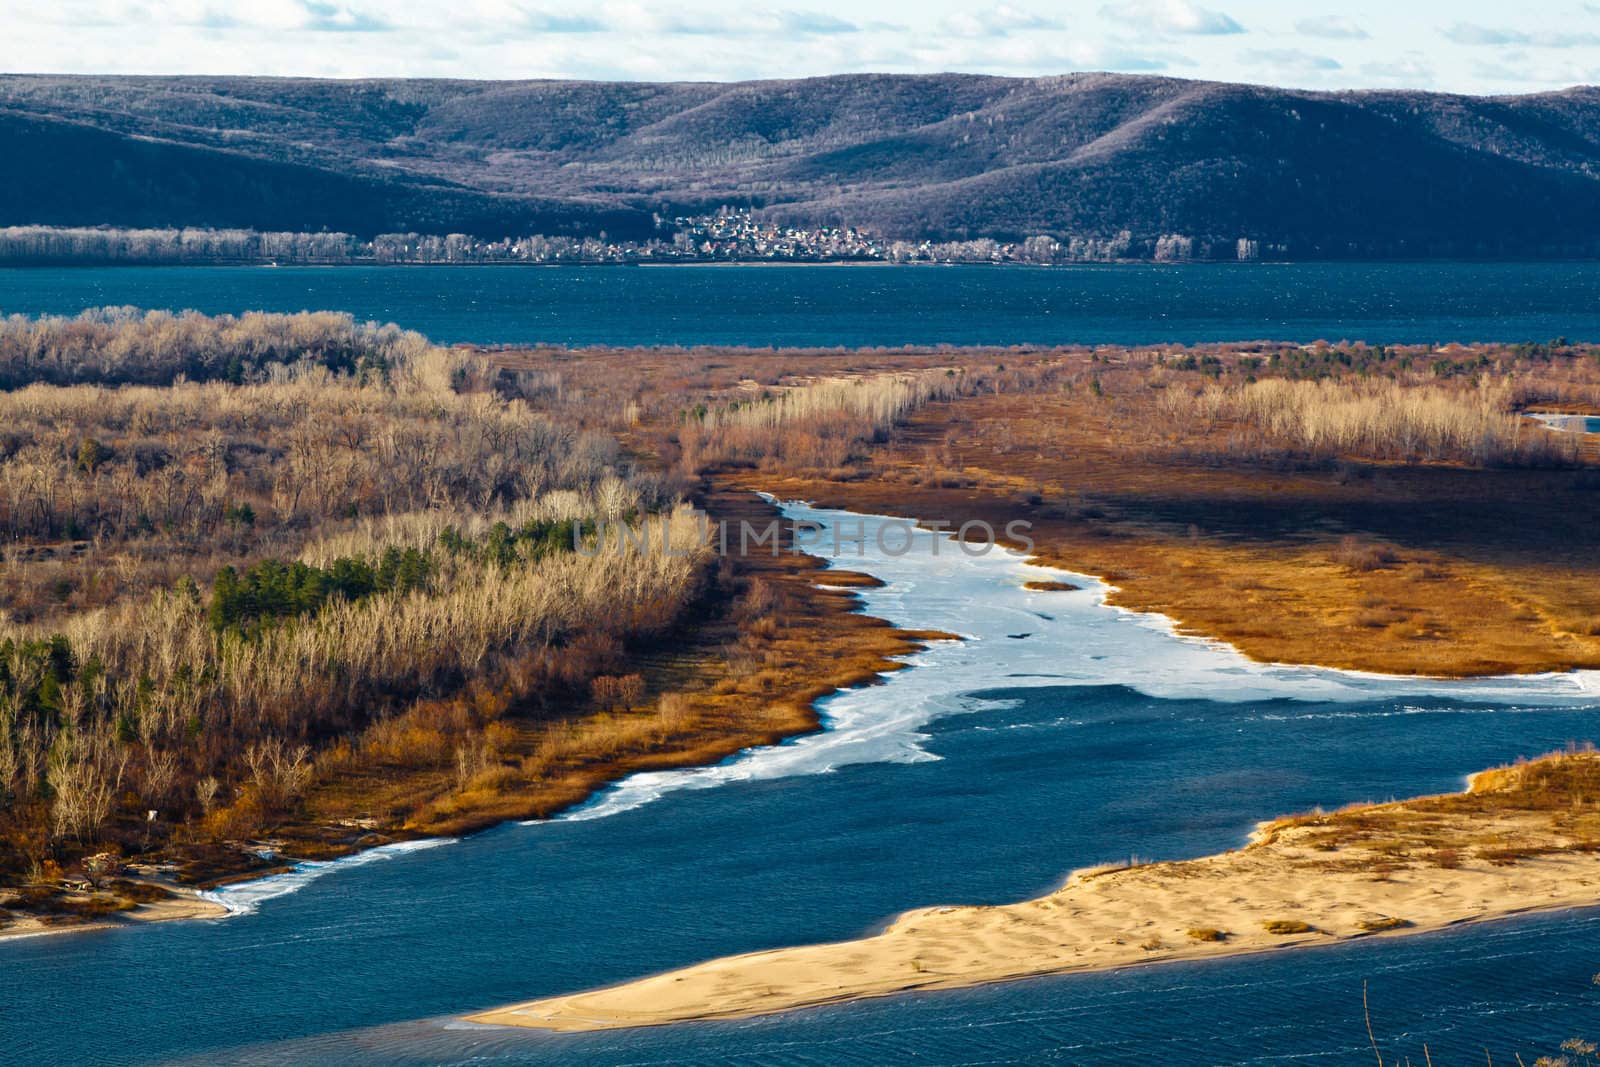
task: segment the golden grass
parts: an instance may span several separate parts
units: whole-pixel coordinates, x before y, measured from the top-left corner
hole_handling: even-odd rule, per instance
[[[1451,460],[1476,463],[1570,460],[1575,454],[1575,438],[1555,436],[1530,426],[1513,410],[1518,395],[1510,380],[1483,378],[1475,389],[1380,380],[1336,380],[1294,381],[1277,378],[1239,384],[1211,384],[1199,390],[1169,389],[1162,394],[1158,408],[1164,417],[1213,424],[1227,419],[1248,427],[1263,437],[1315,455],[1358,456],[1383,460],[1430,461]]]
[[[1600,614],[1600,555],[1592,551],[1597,519],[1583,471],[1488,471],[1436,466],[1386,465],[1354,479],[1327,468],[1195,464],[1184,451],[1144,448],[1139,411],[1151,401],[1137,396],[1123,409],[1075,392],[1046,397],[1023,394],[973,397],[920,411],[870,462],[871,477],[830,478],[773,471],[750,472],[745,481],[768,491],[825,505],[927,520],[983,519],[999,530],[1015,518],[1029,521],[1039,561],[1102,576],[1117,586],[1114,604],[1170,615],[1185,631],[1222,638],[1256,659],[1403,674],[1456,676],[1600,667],[1600,640],[1571,623]],[[962,483],[953,488],[927,474],[926,452],[945,450],[952,420],[960,414]]]
[[[315,824],[331,826],[368,814],[396,822],[403,833],[430,834],[466,833],[505,820],[548,816],[583,799],[601,785],[637,771],[716,762],[748,747],[770,743],[818,727],[814,701],[839,689],[870,683],[903,665],[895,658],[917,650],[923,640],[945,639],[951,635],[908,633],[858,613],[851,593],[818,588],[817,583],[837,584],[844,571],[821,571],[815,558],[785,553],[777,557],[754,554],[740,562],[742,596],[721,609],[705,605],[706,617],[648,654],[633,659],[654,698],[632,712],[578,714],[548,722],[509,715],[508,731],[494,752],[495,770],[457,790],[441,771],[332,780],[314,789],[307,802]],[[717,518],[765,522],[776,511],[752,494],[714,487],[703,502]],[[742,670],[734,670],[727,648],[751,629],[751,601],[760,618],[776,621],[759,640],[760,658]]]
[[[1600,850],[1600,754],[1587,749],[1556,753],[1475,774],[1466,792],[1376,805],[1356,805],[1342,811],[1279,818],[1263,827],[1256,839],[1267,844],[1287,833],[1310,848],[1342,854],[1338,862],[1388,866],[1391,871],[1432,867],[1455,869],[1475,860],[1507,867],[1554,852]]]
[[[389,400],[420,420],[444,417],[472,456],[508,432],[540,434],[542,413],[573,405],[535,479],[545,492],[436,510],[386,506],[292,543],[293,551],[318,562],[383,544],[429,544],[449,512],[470,536],[494,518],[569,517],[587,509],[618,515],[709,470],[714,476],[702,504],[731,516],[755,504],[734,487],[757,487],[861,510],[929,519],[1029,520],[1043,560],[1109,578],[1122,605],[1172,614],[1187,630],[1228,638],[1253,657],[1406,673],[1463,674],[1600,665],[1600,605],[1585,471],[1468,469],[1463,462],[1548,460],[1546,436],[1508,411],[1533,395],[1588,396],[1593,384],[1576,364],[1545,368],[1535,383],[1505,350],[1485,349],[1483,385],[1397,374],[1395,384],[1243,382],[1244,356],[1224,349],[1216,390],[1154,351],[766,353],[414,353],[397,372]],[[569,694],[518,701],[519,671],[547,669],[508,656],[456,695],[428,701],[342,739],[322,755],[301,816],[283,829],[308,849],[346,850],[364,839],[345,822],[391,834],[470,829],[501,818],[552,812],[629,770],[708,760],[816,725],[810,701],[833,686],[870,679],[911,638],[853,614],[850,596],[813,587],[876,583],[838,570],[815,576],[790,556],[770,575],[739,562],[720,582],[735,591],[758,576],[782,584],[791,621],[717,611],[627,649],[593,648],[576,657],[597,671],[645,676],[645,702],[627,709],[600,710]],[[316,410],[304,423],[334,430],[378,400],[303,369],[253,387],[181,386],[164,393],[25,390],[4,402],[18,425],[41,427],[60,417],[183,434],[220,411],[220,426],[247,425],[253,411]],[[1490,840],[1371,851],[1369,865],[1475,863],[1482,849],[1509,859],[1525,842]],[[520,606],[450,647],[470,666],[496,634],[533,616]],[[313,520],[342,494],[321,486],[322,466],[307,457],[301,511]],[[636,465],[679,474],[658,484],[604,477],[620,461],[619,443]],[[461,380],[496,383],[545,406],[456,392]],[[1278,348],[1288,358],[1331,365],[1328,352]],[[40,590],[72,561],[38,561]],[[38,495],[21,481],[12,514],[26,514]],[[351,640],[394,645],[381,622]],[[1497,441],[1498,453],[1473,448],[1474,427]],[[459,603],[450,609],[494,619],[492,606]],[[92,484],[93,469],[59,469],[64,478]],[[51,460],[71,467],[76,441]],[[1399,417],[1380,411],[1388,400],[1405,401]],[[423,449],[416,475],[437,473]],[[566,584],[568,597],[590,596],[583,583]],[[363,466],[363,484],[388,475]]]

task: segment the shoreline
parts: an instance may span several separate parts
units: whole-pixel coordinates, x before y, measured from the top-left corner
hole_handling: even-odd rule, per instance
[[[129,910],[84,922],[48,923],[38,915],[22,914],[8,925],[0,928],[0,942],[17,941],[50,936],[110,930],[152,923],[185,920],[221,920],[233,914],[225,905],[205,897],[202,891],[163,880],[148,880],[146,884],[158,886],[169,894],[166,898],[141,903]]]
[[[591,992],[555,996],[459,1016],[462,1021],[476,1025],[541,1030],[560,1035],[669,1026],[692,1023],[727,1022],[844,1005],[855,1002],[1000,985],[1083,974],[1096,974],[1175,963],[1193,963],[1246,958],[1288,949],[1330,948],[1366,939],[1407,937],[1509,921],[1535,915],[1579,910],[1600,906],[1600,900],[1590,899],[1509,908],[1499,912],[1384,930],[1364,930],[1333,936],[1320,931],[1276,938],[1274,943],[1209,950],[1200,942],[1169,952],[1151,951],[1137,958],[1064,967],[1025,970],[974,979],[953,978],[906,982],[896,987],[866,992],[842,992],[781,1006],[716,1010],[680,1015],[638,1012],[611,1020],[582,1002],[580,1010],[592,1017],[568,1017],[560,1014],[583,999],[613,993],[628,994],[636,983],[601,988]],[[962,906],[946,906],[936,909],[915,909],[894,916],[884,933],[903,920],[914,918],[930,910],[953,911]],[[716,959],[698,967],[758,960],[769,953],[755,953]],[[847,948],[868,939],[827,943],[818,948]],[[680,982],[679,971],[636,981],[670,977]]]
[[[732,733],[710,730],[677,752],[655,752],[625,761],[626,766],[599,766],[551,802],[530,800],[518,810],[476,817],[466,814],[447,827],[391,827],[372,845],[322,849],[316,853],[285,857],[286,864],[267,870],[239,870],[201,883],[206,891],[224,885],[251,885],[300,870],[307,864],[321,865],[369,856],[390,848],[451,840],[511,822],[539,821],[589,805],[635,774],[712,767],[742,752],[769,747],[828,729],[817,702],[840,691],[877,685],[890,673],[910,666],[900,658],[924,649],[929,640],[966,640],[955,633],[897,625],[862,613],[857,590],[884,584],[881,579],[820,554],[786,552],[778,560],[787,577],[799,577],[818,598],[834,638],[857,636],[862,625],[885,636],[871,670],[843,670],[823,680],[811,677],[792,702],[781,693],[768,697],[771,710],[790,709],[778,724],[741,723]],[[1077,592],[1084,577],[1104,587],[1103,607],[1135,619],[1179,641],[1239,654],[1255,664],[1286,669],[1324,669],[1355,677],[1392,681],[1460,680],[1531,675],[1480,675],[1460,673],[1398,675],[1309,662],[1269,661],[1222,637],[1196,631],[1163,610],[1117,603],[1121,590],[1112,577],[1066,566],[1061,552],[1042,544],[1027,554],[1002,540],[1002,546],[1024,565],[1046,571],[1051,579],[1026,582],[1037,592]],[[195,897],[197,904],[179,908],[145,904],[112,920],[51,926],[24,913],[9,927],[0,929],[0,939],[110,928],[132,922],[230,917],[236,910],[198,896],[196,887],[162,884],[164,888]],[[770,491],[777,486],[737,486],[726,476],[714,483],[711,493],[742,498],[768,497],[747,503],[776,511],[782,509]],[[918,518],[872,507],[862,501],[844,501],[844,508],[864,517],[903,518],[925,533],[935,533]],[[844,619],[853,619],[849,629],[839,629]]]
[[[464,1016],[467,1022],[559,1031],[588,1031],[749,1017],[863,999],[1160,963],[1210,959],[1435,931],[1458,925],[1600,904],[1600,845],[1586,836],[1600,803],[1589,799],[1571,819],[1552,818],[1540,790],[1576,788],[1578,796],[1600,779],[1600,757],[1584,752],[1474,774],[1466,792],[1348,808],[1335,814],[1281,818],[1262,825],[1246,847],[1197,859],[1076,870],[1057,890],[1011,905],[925,907],[901,913],[878,934],[849,941],[778,949],[726,957],[601,989],[534,1000]],[[1407,849],[1397,854],[1392,840],[1397,833]]]
[[[1567,637],[1550,637],[1535,625],[1516,635],[1493,633],[1470,617],[1431,621],[1429,633],[1406,641],[1341,617],[1358,608],[1375,582],[1386,600],[1415,597],[1419,591],[1407,570],[1432,565],[1423,551],[1384,572],[1354,573],[1329,563],[1317,547],[1300,544],[1281,549],[1193,543],[1174,533],[1129,522],[1126,529],[1108,529],[1061,515],[1059,508],[1018,505],[1016,480],[996,475],[1009,489],[981,482],[954,491],[881,478],[869,481],[842,481],[811,475],[780,474],[756,479],[756,487],[786,499],[807,499],[822,507],[897,518],[920,526],[935,519],[984,518],[997,530],[1020,513],[1031,522],[1030,564],[1097,578],[1111,589],[1107,605],[1138,615],[1162,618],[1179,637],[1223,644],[1259,665],[1318,668],[1378,677],[1448,680],[1527,676],[1600,669],[1600,649]],[[1448,562],[1450,592],[1477,599],[1476,608],[1500,611],[1519,577],[1470,560]],[[1260,611],[1239,611],[1240,603],[1260,604]]]
[[[817,595],[836,637],[862,637],[862,628],[885,636],[869,650],[876,659],[870,670],[847,668],[823,680],[811,675],[795,700],[785,699],[781,692],[766,698],[773,711],[788,709],[780,722],[769,724],[743,723],[732,733],[709,731],[676,752],[651,753],[626,761],[627,766],[594,768],[552,803],[533,800],[513,812],[460,817],[452,826],[425,829],[403,825],[386,829],[382,840],[362,847],[328,848],[312,854],[284,857],[285,865],[262,871],[242,870],[207,880],[202,890],[258,883],[300,871],[309,863],[318,867],[371,856],[392,848],[444,842],[513,822],[547,819],[589,805],[638,773],[711,768],[740,753],[769,747],[829,729],[816,703],[839,692],[879,685],[888,674],[910,667],[901,657],[918,652],[930,641],[965,640],[958,634],[895,623],[863,614],[858,590],[884,585],[879,577],[848,567],[846,559],[788,552],[778,558],[786,577],[798,577]],[[1059,555],[1042,545],[1027,555],[1001,542],[1019,563],[1047,572],[1050,580],[1040,580],[1038,592],[1082,591],[1079,581],[1086,578],[1104,587],[1103,607],[1135,619],[1183,643],[1233,652],[1262,667],[1333,670],[1340,674],[1385,681],[1468,680],[1493,676],[1467,674],[1401,675],[1309,663],[1263,660],[1223,637],[1197,632],[1160,610],[1117,603],[1120,588],[1110,577],[1068,567]],[[23,916],[0,932],[0,940],[189,918],[225,918],[236,910],[198,896],[198,888],[162,883],[165,888],[195,896],[199,906],[188,908],[142,906],[109,922],[51,925]],[[771,486],[738,488],[726,476],[713,484],[712,494],[768,498],[747,503],[778,512],[785,495],[771,496]],[[867,517],[911,520],[919,531],[935,533],[915,517],[847,501],[843,509]]]
[[[447,261],[339,260],[278,262],[265,259],[218,259],[179,261],[156,261],[49,259],[0,261],[0,270],[197,267],[250,268],[439,268],[511,267],[520,268],[737,267],[873,267],[928,268],[963,267],[1038,270],[1135,267],[1183,268],[1232,267],[1479,265],[1488,266],[1528,266],[1598,263],[1600,256],[1516,257],[1399,257],[1359,258],[1332,257],[1239,259],[1226,257],[1177,259],[1135,258],[1086,259],[1045,262],[974,260],[926,260],[898,261],[868,258],[685,260],[650,259],[565,261]]]
[[[217,888],[253,885],[303,873],[309,865],[320,874],[330,865],[448,841],[511,823],[549,819],[588,805],[637,774],[714,767],[743,752],[775,746],[828,729],[817,703],[835,694],[880,685],[886,676],[910,666],[904,658],[925,650],[930,642],[962,641],[958,634],[921,628],[904,628],[864,613],[858,590],[882,584],[873,578],[805,551],[774,557],[752,556],[751,575],[785,587],[804,586],[808,601],[797,620],[808,627],[800,637],[826,666],[811,666],[802,677],[775,677],[773,685],[760,687],[761,714],[753,715],[747,707],[730,717],[713,709],[709,720],[667,749],[631,754],[607,763],[585,765],[550,782],[548,789],[525,794],[508,807],[383,828],[380,839],[359,846],[306,840],[300,850],[288,841],[280,860],[268,869],[240,869],[213,875],[191,886],[161,881],[161,887],[197,902],[189,909],[143,904],[108,921],[50,924],[22,911],[10,926],[0,927],[0,940],[119,927],[130,923],[230,917],[236,910],[200,896]],[[728,514],[778,514],[778,506],[757,493],[722,480],[710,483],[708,496],[720,499]],[[710,704],[722,699],[720,687],[714,686],[696,695]]]

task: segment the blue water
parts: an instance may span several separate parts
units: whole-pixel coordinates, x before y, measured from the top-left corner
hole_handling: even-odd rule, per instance
[[[1362,1052],[1361,982],[1370,982],[1377,1033],[1387,1051],[1461,1062],[1487,1044],[1504,1059],[1546,1051],[1600,1022],[1600,915],[1578,911],[1407,939],[890,999],[746,1021],[572,1036],[468,1027],[450,1017],[482,1007],[604,984],[732,952],[862,934],[913,905],[1008,902],[1045,892],[1073,868],[1130,856],[1153,859],[1198,855],[1241,844],[1256,821],[1276,813],[1455,788],[1470,771],[1593,735],[1600,697],[1563,678],[1452,686],[1263,667],[1099,605],[1103,586],[1071,594],[1026,593],[1020,564],[998,557],[967,561],[947,545],[942,556],[848,560],[889,580],[866,594],[871,611],[972,634],[970,642],[938,645],[879,688],[843,694],[825,705],[834,730],[702,771],[641,776],[572,819],[518,826],[330,873],[236,918],[0,943],[0,1059],[23,1063],[768,1063],[1279,1062],[1288,1056],[1341,1064]]]
[[[863,933],[910,906],[1019,900],[1052,887],[1073,867],[1124,857],[1188,857],[1239,844],[1257,819],[1287,811],[1457,787],[1466,772],[1596,735],[1594,705],[1543,708],[1493,695],[1275,699],[1257,693],[1260,678],[1227,661],[1186,689],[1193,659],[1160,659],[1162,636],[1139,630],[1131,644],[1102,626],[1052,646],[1016,642],[1017,679],[959,664],[938,681],[947,703],[909,748],[899,728],[843,746],[818,768],[812,744],[786,746],[797,766],[786,776],[723,774],[605,817],[516,827],[331,873],[237,918],[0,943],[0,1063],[695,1063],[830,1064],[1361,1062],[1367,1057],[1360,986],[1370,983],[1376,1029],[1387,1054],[1449,1063],[1536,1058],[1572,1035],[1600,1036],[1600,914],[1575,912],[1321,950],[1062,978],[856,1004],[749,1021],[577,1036],[465,1028],[451,1017],[474,1009],[611,982],[727,953]],[[140,268],[0,270],[0,313],[70,313],[107,303],[222,311],[333,308],[418,329],[441,341],[809,345],[1360,338],[1376,341],[1600,339],[1600,264],[1318,264],[993,270],[983,268],[367,269]],[[953,601],[942,619],[909,608],[938,583],[906,571],[869,597],[874,612],[915,624],[959,628],[972,607]],[[852,701],[856,716],[900,712],[899,685],[926,665]],[[1020,607],[1011,632],[1049,628]],[[1126,643],[1111,685],[1093,679]]]
[[[266,1041],[255,1062],[452,1061],[480,1041],[509,1063],[744,1062],[1012,1062],[1047,1053],[1060,1062],[1107,1062],[1157,1049],[1181,1062],[1323,1054],[1329,1063],[1361,1044],[1360,981],[1371,980],[1381,1038],[1394,1047],[1451,1051],[1547,1049],[1599,1022],[1600,915],[1571,915],[1394,942],[907,998],[746,1022],[572,1037],[443,1029],[438,1023],[365,1033],[347,1031],[587,987],[731,952],[859,934],[904,907],[942,902],[1002,902],[1041,893],[1074,867],[1128,855],[1156,858],[1199,854],[1236,845],[1263,814],[1459,786],[1462,774],[1516,754],[1546,750],[1587,729],[1593,710],[1503,712],[1431,702],[1432,712],[1394,715],[1399,702],[1230,704],[1154,700],[1117,686],[1013,691],[1013,705],[940,720],[926,729],[935,762],[862,764],[825,774],[678,793],[610,818],[502,828],[458,843],[330,875],[243,918],[0,944],[6,989],[0,1044],[19,1063],[137,1063],[189,1054],[214,1063],[222,1050]]]
[[[1038,269],[980,267],[767,267],[575,268],[482,267],[210,268],[193,267],[0,269],[0,312],[73,314],[89,306],[126,305],[206,311],[336,309],[422,331],[440,342],[595,344],[717,344],[796,346],[1194,342],[1269,338],[1294,341],[1362,339],[1376,343],[1469,341],[1600,340],[1600,263],[1481,264],[1473,263],[1170,265],[1135,264]]]

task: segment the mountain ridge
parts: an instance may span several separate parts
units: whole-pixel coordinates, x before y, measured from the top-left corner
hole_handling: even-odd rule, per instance
[[[1530,95],[1485,97],[1403,90],[1325,92],[1139,75],[1081,73],[1040,77],[862,74],[754,82],[621,82],[0,75],[0,224],[222,226],[307,230],[460,232],[489,237],[536,232],[642,238],[657,232],[654,218],[744,205],[793,225],[861,225],[890,238],[950,240],[1029,237],[1153,240],[1176,233],[1224,255],[1241,239],[1302,256],[1600,255],[1600,89],[1585,86]]]

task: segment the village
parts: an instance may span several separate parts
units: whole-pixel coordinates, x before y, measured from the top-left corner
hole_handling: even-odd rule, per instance
[[[327,265],[377,264],[392,265],[517,264],[549,265],[733,263],[1047,264],[1136,260],[1171,262],[1275,258],[1283,249],[1246,238],[1210,241],[1179,235],[1139,238],[1126,231],[1107,237],[1034,235],[1018,242],[981,237],[957,241],[891,239],[856,225],[793,227],[759,216],[749,208],[722,208],[712,214],[656,218],[657,235],[646,240],[615,240],[602,233],[597,236],[540,235],[488,238],[464,234],[383,233],[367,238],[345,232],[273,232],[241,229],[0,226],[0,263],[85,263]]]

